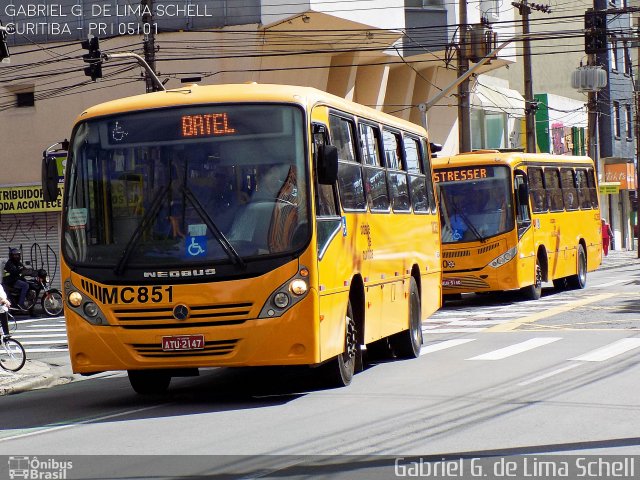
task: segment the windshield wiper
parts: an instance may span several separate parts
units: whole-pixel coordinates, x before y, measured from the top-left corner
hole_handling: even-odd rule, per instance
[[[246,268],[246,264],[227,238],[217,226],[211,217],[198,200],[190,189],[186,186],[181,189],[184,196],[192,205],[197,213],[213,233],[216,239],[220,244],[233,263],[237,265],[243,269]]]
[[[464,222],[469,228],[476,238],[480,240],[482,244],[487,240],[482,236],[473,223],[459,207],[457,204],[457,202],[452,199],[451,202],[454,210],[454,214],[457,214]]]
[[[163,201],[171,185],[168,185],[163,188],[161,188],[153,199],[152,203],[135,230],[131,238],[126,245],[118,262],[114,270],[115,275],[122,275],[128,262],[130,256],[140,240],[142,233],[156,217],[159,211]]]

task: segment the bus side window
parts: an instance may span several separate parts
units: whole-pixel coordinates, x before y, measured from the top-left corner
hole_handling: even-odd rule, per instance
[[[581,209],[592,209],[590,194],[587,179],[587,171],[583,169],[576,169],[575,173],[576,175],[576,180],[578,197],[579,205]]]
[[[393,211],[404,212],[410,211],[411,206],[409,196],[409,192],[407,174],[403,170],[402,140],[399,134],[387,130],[383,130],[383,136],[384,148],[390,192]]]
[[[572,168],[561,168],[561,184],[564,202],[566,210],[575,210],[579,208],[574,171]]]
[[[533,167],[528,169],[529,188],[533,212],[540,213],[548,211],[548,207],[547,198],[544,187],[542,169],[537,167]]]
[[[422,153],[420,141],[406,135],[404,140],[407,170],[409,174],[410,192],[412,205],[414,212],[427,212],[430,210],[429,199],[427,193],[426,178],[422,170]]]
[[[598,191],[596,186],[594,170],[592,167],[587,170],[587,183],[591,205],[591,208],[597,209],[599,205],[598,200]]]
[[[361,123],[359,123],[359,131],[365,182],[365,189],[370,210],[374,212],[388,212],[390,206],[387,179],[384,167],[382,163],[380,144],[380,132],[379,127]]]
[[[354,148],[355,130],[353,121],[336,115],[330,115],[329,119],[330,127],[331,142],[338,150],[339,159],[338,180],[338,188],[340,200],[344,209],[353,211],[355,210],[362,211],[366,209],[366,204],[363,179],[361,165],[356,162],[356,153]]]
[[[551,211],[561,211],[564,209],[562,192],[560,185],[560,176],[557,168],[550,168],[548,167],[544,169],[544,176],[545,188],[547,196],[547,200]]]
[[[435,198],[433,178],[433,174],[430,156],[430,149],[425,138],[420,144],[422,144],[422,151],[424,152],[423,159],[423,171],[427,177],[426,187],[427,185],[427,193],[431,212],[436,213],[437,206]]]

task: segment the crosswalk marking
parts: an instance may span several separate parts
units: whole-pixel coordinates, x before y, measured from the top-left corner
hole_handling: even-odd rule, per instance
[[[612,343],[603,347],[576,357],[569,359],[575,361],[582,361],[593,362],[604,361],[633,349],[640,347],[640,338],[625,338]]]
[[[453,347],[474,341],[476,339],[453,339],[429,345],[421,348],[420,356]]]
[[[538,338],[533,338],[520,343],[516,344],[490,352],[467,359],[468,360],[498,360],[522,353],[529,350],[563,339],[559,337],[536,337]]]

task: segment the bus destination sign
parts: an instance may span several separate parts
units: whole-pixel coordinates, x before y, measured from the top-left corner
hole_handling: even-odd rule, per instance
[[[466,181],[482,179],[490,177],[493,177],[493,172],[492,168],[482,167],[469,167],[467,168],[455,168],[436,171],[433,174],[435,182],[449,182]]]
[[[237,131],[229,126],[229,120],[228,115],[225,111],[224,113],[198,114],[181,116],[181,127],[182,137],[191,138],[235,134]]]

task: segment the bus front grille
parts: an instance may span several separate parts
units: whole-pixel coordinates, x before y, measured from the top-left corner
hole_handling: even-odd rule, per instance
[[[490,287],[490,285],[483,280],[477,277],[469,276],[464,277],[447,277],[443,278],[442,283],[443,290],[452,289],[468,289],[473,291],[473,289],[478,289],[482,290]]]
[[[471,255],[471,252],[468,250],[457,250],[455,251],[444,251],[443,254],[443,258],[455,258],[466,257]]]
[[[143,329],[166,328],[178,329],[194,327],[238,325],[248,321],[253,303],[242,303],[230,304],[188,306],[188,316],[183,320],[178,320],[174,315],[173,307],[167,307],[117,308],[112,311],[117,325],[126,329]]]
[[[185,357],[197,357],[220,356],[232,354],[237,345],[239,339],[229,339],[231,340],[206,341],[204,349],[192,350],[175,350],[167,351],[163,350],[161,345],[156,343],[148,344],[129,344],[128,346],[136,352],[140,356],[148,358],[165,358],[172,357],[176,358]]]
[[[477,253],[478,255],[483,254],[492,250],[498,247],[499,246],[499,242],[495,242],[495,243],[478,248]]]

